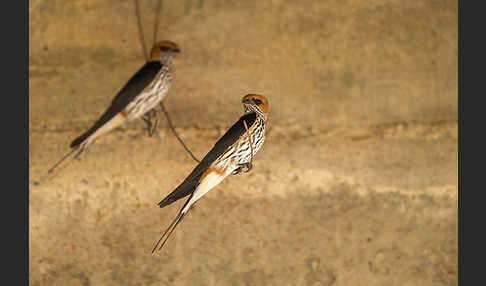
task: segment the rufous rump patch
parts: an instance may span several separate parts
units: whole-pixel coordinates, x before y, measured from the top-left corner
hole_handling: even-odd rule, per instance
[[[205,177],[212,173],[216,173],[218,175],[224,175],[225,171],[226,170],[221,171],[214,168],[208,168],[208,170],[203,173],[199,181],[199,182],[203,181]]]
[[[121,116],[125,118],[129,115],[128,114],[125,110],[124,108],[120,113]]]

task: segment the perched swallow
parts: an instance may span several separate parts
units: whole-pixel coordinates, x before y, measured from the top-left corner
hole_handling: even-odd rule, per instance
[[[94,124],[91,128],[74,140],[69,146],[73,149],[54,165],[48,172],[52,172],[57,166],[76,150],[79,150],[75,157],[77,157],[92,143],[100,136],[127,122],[140,118],[144,120],[148,126],[150,135],[153,127],[148,115],[165,97],[168,93],[172,82],[172,63],[177,53],[181,52],[178,45],[170,41],[161,41],[153,45],[149,60],[126,84],[118,93],[108,108]]]
[[[263,144],[265,137],[266,125],[269,105],[267,100],[264,96],[253,94],[244,95],[242,102],[244,106],[244,115],[216,142],[214,146],[181,184],[161,201],[157,205],[162,208],[180,199],[189,195],[189,197],[173,221],[162,235],[152,251],[154,253],[158,245],[162,242],[159,249],[161,249],[177,225],[183,218],[194,204],[203,196],[222,181],[230,174],[246,173],[252,169],[252,158],[259,151]]]

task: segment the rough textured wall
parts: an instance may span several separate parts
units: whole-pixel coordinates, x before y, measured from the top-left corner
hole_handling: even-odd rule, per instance
[[[457,1],[404,1],[382,0],[310,1],[219,1],[199,0],[163,1],[159,22],[158,39],[169,39],[178,43],[183,51],[177,59],[174,82],[166,103],[179,132],[200,158],[242,113],[241,98],[245,93],[261,93],[270,99],[270,128],[263,150],[255,158],[254,168],[250,173],[229,178],[204,198],[178,228],[160,255],[150,256],[151,247],[183,202],[159,210],[155,204],[181,181],[195,165],[163,123],[156,137],[148,138],[142,122],[134,122],[99,139],[88,151],[49,181],[42,180],[47,168],[66,152],[71,141],[94,122],[133,73],[143,64],[133,1],[85,0],[30,1],[30,113],[30,280],[32,285],[365,285],[457,285]],[[139,0],[146,41],[152,41],[155,1]]]

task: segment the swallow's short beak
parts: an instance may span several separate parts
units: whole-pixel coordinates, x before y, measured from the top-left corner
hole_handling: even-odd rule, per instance
[[[180,49],[178,48],[177,48],[172,51],[175,53],[180,53]]]

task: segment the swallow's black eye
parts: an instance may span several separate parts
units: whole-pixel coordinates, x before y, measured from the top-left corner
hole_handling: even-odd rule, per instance
[[[163,46],[159,48],[161,49],[159,50],[166,52],[170,50],[170,48],[165,46]]]
[[[253,102],[257,105],[259,105],[263,102],[262,101],[258,99],[254,99]]]

